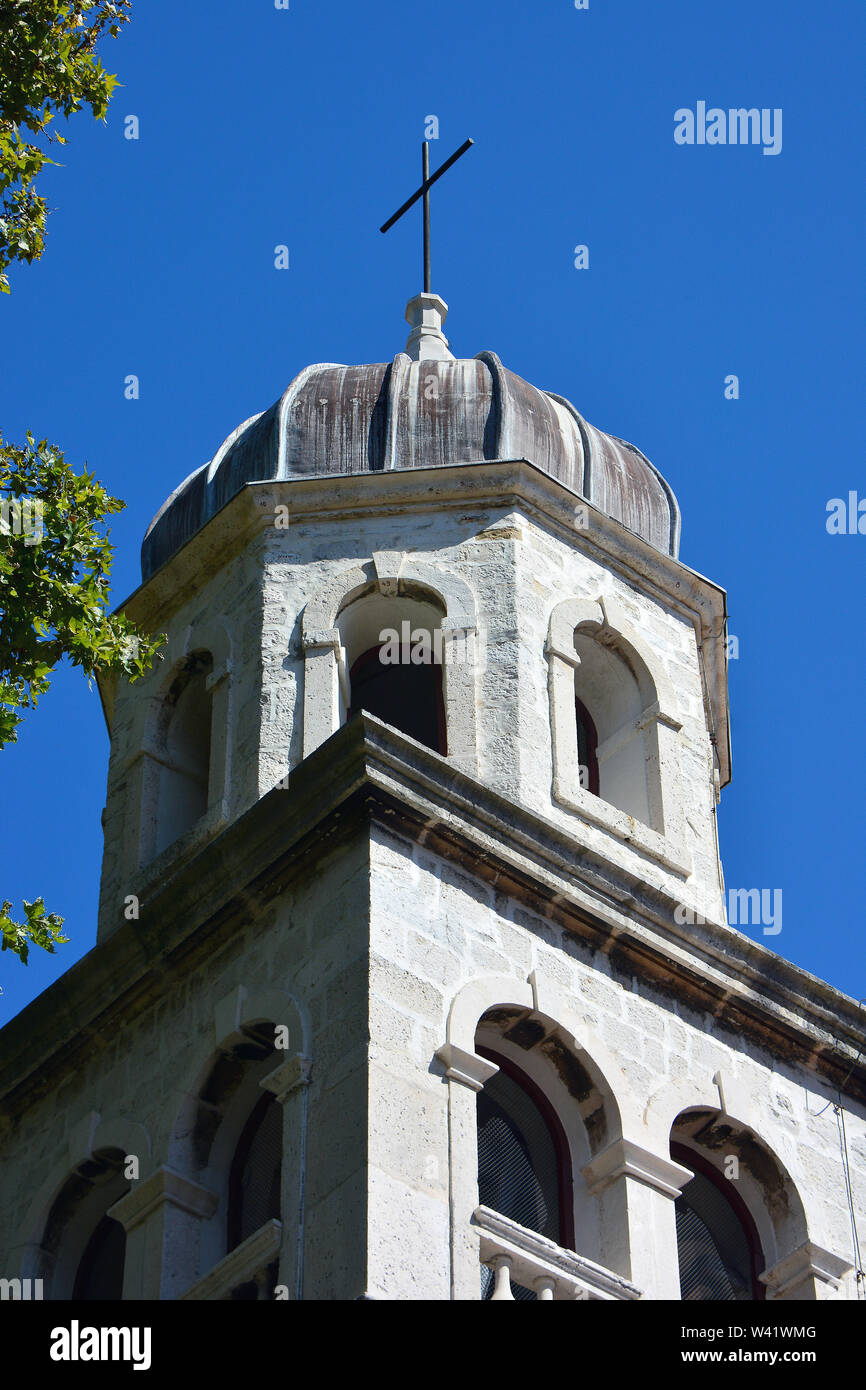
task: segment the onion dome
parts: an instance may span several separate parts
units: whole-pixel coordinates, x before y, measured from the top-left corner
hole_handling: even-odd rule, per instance
[[[500,460],[526,459],[660,550],[676,557],[681,519],[676,499],[659,472],[636,447],[589,424],[564,397],[536,388],[505,367],[492,351],[468,359],[453,358],[441,327],[448,308],[437,295],[423,294],[409,302],[406,316],[412,327],[406,350],[389,363],[353,366],[324,363],[304,368],[272,407],[244,422],[228,436],[211,461],[189,476],[168,498],[150,524],[142,548],[142,571],[145,581],[248,483],[332,474],[375,473],[392,469],[415,469]]]

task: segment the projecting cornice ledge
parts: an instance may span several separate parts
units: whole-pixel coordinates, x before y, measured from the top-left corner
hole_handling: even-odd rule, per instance
[[[600,1194],[620,1178],[627,1177],[653,1189],[672,1199],[677,1199],[684,1185],[694,1176],[692,1171],[672,1161],[669,1157],[649,1151],[620,1137],[581,1170],[587,1182],[588,1191],[593,1195]]]
[[[851,1096],[866,1099],[866,1031],[856,1002],[721,923],[677,926],[675,891],[647,885],[636,856],[633,870],[581,844],[578,836],[492,790],[441,757],[368,715],[359,715],[335,734],[234,823],[201,847],[191,846],[141,887],[140,921],[125,922],[0,1031],[0,1114],[12,1114],[53,1085],[53,1076],[76,1065],[86,1049],[110,1045],[132,1006],[158,989],[177,962],[206,956],[298,877],[312,874],[319,859],[378,825],[424,845],[582,939],[589,950],[604,949],[613,973],[624,981],[639,978],[651,988],[691,1004],[779,1058],[805,1066]],[[460,1058],[445,1063],[460,1071]]]

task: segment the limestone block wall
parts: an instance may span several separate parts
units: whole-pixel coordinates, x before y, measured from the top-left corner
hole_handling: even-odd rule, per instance
[[[470,670],[449,673],[449,750],[456,763],[512,798],[573,829],[582,846],[635,868],[649,884],[674,885],[682,901],[713,918],[725,913],[716,850],[712,753],[704,708],[696,636],[690,621],[655,593],[642,592],[590,554],[578,531],[570,542],[518,511],[482,507],[462,516],[444,509],[362,517],[352,524],[326,515],[260,529],[238,555],[168,603],[158,619],[169,635],[163,661],[136,685],[120,684],[116,696],[106,807],[100,931],[102,937],[122,923],[125,900],[152,874],[168,872],[178,855],[229,823],[278,782],[338,725],[340,707],[336,666],[331,673],[332,709],[311,735],[304,694],[311,679],[334,654],[303,645],[304,610],[364,566],[375,575],[373,556],[390,555],[395,576],[406,562],[442,587],[463,585],[450,606],[474,610],[447,615],[479,626]],[[552,613],[569,599],[607,603],[651,657],[653,679],[665,683],[673,726],[663,726],[665,833],[663,840],[618,812],[619,832],[577,812],[567,799],[555,798],[548,642]],[[202,647],[215,651],[211,806],[203,821],[138,875],[138,857],[153,806],[148,799],[148,730],[181,658]],[[398,593],[399,579],[379,581],[379,593]]]
[[[547,1037],[532,1048],[499,1036],[497,1048],[531,1075],[557,1107],[572,1146],[578,1252],[636,1282],[650,1298],[679,1297],[673,1198],[686,1175],[669,1162],[671,1136],[696,1144],[718,1168],[729,1154],[739,1164],[738,1191],[756,1221],[772,1298],[856,1298],[853,1273],[836,1280],[790,1274],[824,1262],[837,1271],[854,1259],[833,1092],[803,1066],[774,1057],[676,999],[614,969],[608,956],[423,849],[378,830],[374,836],[371,917],[370,1280],[382,1297],[441,1296],[447,1277],[440,1239],[450,1210],[454,1297],[477,1297],[478,1245],[470,1223],[475,1202],[474,1093],[430,1064],[446,1039],[471,1054],[477,1020],[488,1010],[529,1014]],[[866,1219],[866,1115],[862,1107],[846,1099],[846,1121],[859,1223]],[[566,1087],[562,1081],[574,1064],[593,1084]],[[610,1179],[625,1153],[636,1176]]]
[[[474,684],[477,767],[471,770],[491,787],[575,831],[582,844],[638,871],[650,884],[675,884],[680,899],[711,917],[725,918],[716,840],[712,753],[705,713],[695,632],[692,624],[656,596],[640,592],[580,549],[579,538],[569,545],[518,513],[479,509],[463,519],[449,514],[369,517],[351,533],[343,522],[301,520],[287,529],[268,532],[268,562],[264,580],[264,611],[271,624],[266,631],[262,700],[269,722],[263,733],[260,772],[262,792],[284,775],[287,754],[293,766],[303,758],[303,689],[310,670],[301,641],[302,611],[317,595],[378,553],[404,553],[413,565],[422,560],[429,573],[458,576],[472,592],[480,634]],[[677,812],[671,852],[679,864],[646,853],[640,845],[590,823],[553,798],[553,751],[547,643],[551,613],[565,599],[578,596],[588,599],[602,596],[624,616],[651,652],[659,676],[673,693],[674,714],[682,727],[669,735],[671,751],[666,770],[666,804]]]
[[[308,875],[231,933],[209,943],[206,931],[182,970],[160,972],[151,993],[104,1019],[83,1050],[59,1056],[44,1093],[0,1129],[0,1265],[6,1277],[55,1277],[53,1297],[66,1295],[79,1250],[72,1227],[51,1233],[49,1215],[74,1172],[107,1149],[140,1157],[140,1176],[113,1208],[128,1232],[125,1298],[178,1298],[224,1255],[228,1168],[240,1132],[265,1076],[291,1074],[272,1085],[284,1106],[283,1222],[279,1281],[306,1299],[478,1299],[476,1089],[491,1072],[476,1047],[484,1045],[515,1062],[543,1089],[566,1130],[574,1183],[576,1251],[651,1298],[679,1297],[673,1198],[690,1172],[670,1156],[671,1137],[695,1146],[717,1166],[732,1155],[739,1162],[738,1190],[757,1224],[771,1296],[788,1299],[854,1298],[848,1216],[833,1092],[803,1065],[771,1055],[757,1042],[734,1035],[713,1018],[640,979],[554,922],[424,847],[377,826],[310,862]],[[858,1221],[866,1220],[866,1113],[846,1097],[846,1121]],[[289,1052],[256,1060],[243,1052],[255,1022],[288,1026]],[[296,1083],[309,1074],[305,1109]],[[305,1239],[298,1250],[301,1186]],[[67,1263],[53,1260],[59,1234]]]
[[[70,1177],[95,1152],[109,1149],[140,1158],[140,1176],[118,1208],[128,1226],[124,1298],[177,1298],[224,1256],[228,1173],[234,1146],[253,1105],[263,1093],[258,1083],[288,1058],[312,1060],[304,1142],[300,1143],[302,1112],[297,1091],[284,1102],[283,1242],[280,1277],[295,1298],[299,1276],[297,1237],[302,1162],[308,1237],[301,1262],[305,1298],[354,1298],[364,1291],[367,1079],[367,939],[369,854],[363,837],[320,861],[316,875],[249,917],[242,930],[209,948],[204,940],[182,970],[159,973],[152,993],[97,1027],[83,1051],[63,1058],[48,1090],[11,1123],[0,1126],[0,1270],[6,1276],[46,1277],[46,1297],[68,1296],[80,1248],[66,1230],[59,1233],[66,1266],[53,1286],[48,1217]],[[256,1062],[240,1025],[260,1021],[289,1028],[288,1048]]]
[[[261,696],[262,624],[261,541],[256,537],[247,548],[195,589],[185,589],[157,616],[154,629],[165,633],[167,641],[151,670],[134,684],[119,680],[114,702],[105,808],[103,813],[104,849],[101,880],[98,936],[102,939],[123,924],[126,896],[139,893],[149,877],[171,868],[178,855],[237,818],[258,799],[258,766],[262,724]],[[210,651],[214,657],[212,767],[218,787],[205,822],[138,871],[147,819],[155,814],[155,799],[148,778],[153,725],[160,705],[184,658],[202,648]]]

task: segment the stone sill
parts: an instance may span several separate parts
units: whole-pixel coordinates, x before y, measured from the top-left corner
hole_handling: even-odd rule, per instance
[[[567,793],[557,780],[554,785],[553,798],[555,803],[639,853],[686,879],[693,874],[693,861],[687,851],[675,845],[663,835],[582,788]]]
[[[497,1260],[508,1260],[513,1281],[527,1288],[533,1288],[538,1280],[552,1280],[555,1288],[554,1298],[559,1301],[581,1299],[592,1301],[630,1301],[642,1298],[641,1290],[628,1279],[560,1246],[551,1240],[481,1205],[473,1214],[472,1224],[479,1231],[481,1263],[489,1265]]]
[[[233,1250],[210,1271],[182,1294],[178,1301],[219,1301],[228,1299],[233,1289],[252,1280],[263,1272],[279,1255],[282,1227],[278,1220],[272,1219]]]

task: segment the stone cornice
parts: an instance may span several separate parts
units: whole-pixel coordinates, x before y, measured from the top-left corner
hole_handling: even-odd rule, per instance
[[[227,1299],[234,1288],[255,1278],[279,1255],[282,1227],[278,1220],[272,1218],[227,1255],[210,1271],[179,1296],[181,1301],[218,1301]]]
[[[582,498],[591,525],[576,530],[574,519],[576,493],[525,459],[505,459],[477,463],[381,472],[303,477],[246,484],[214,517],[120,605],[120,609],[151,632],[164,627],[168,614],[248,545],[255,536],[272,528],[277,506],[290,505],[292,517],[306,526],[325,520],[355,523],[359,517],[434,509],[441,514],[481,506],[510,508],[520,504],[526,514],[634,586],[688,618],[694,626],[701,655],[705,699],[712,710],[721,785],[730,781],[730,743],[727,708],[726,607],[724,590],[668,554],[657,550],[644,539]],[[104,709],[110,720],[114,684],[110,677],[98,680]]]
[[[446,1076],[474,1091],[481,1091],[488,1080],[500,1070],[497,1065],[474,1053],[469,1052],[447,1041],[436,1051],[436,1057],[444,1066]]]
[[[217,1196],[202,1186],[166,1167],[162,1167],[140,1182],[109,1209],[109,1214],[121,1223],[128,1233],[143,1222],[155,1210],[164,1203],[170,1203],[193,1215],[208,1218],[215,1212],[218,1204]]]
[[[587,1182],[589,1194],[599,1194],[621,1177],[628,1177],[674,1200],[679,1196],[682,1188],[694,1175],[690,1170],[674,1162],[667,1156],[651,1152],[630,1141],[618,1138],[581,1170]]]
[[[759,1276],[770,1292],[772,1298],[778,1300],[795,1291],[807,1280],[816,1280],[837,1289],[843,1276],[853,1268],[850,1259],[838,1256],[807,1241],[799,1248]]]
[[[301,1054],[296,1054],[281,1064],[260,1081],[259,1085],[273,1094],[279,1103],[283,1104],[291,1094],[310,1083],[312,1064],[311,1059]]]
[[[783,1059],[802,1064],[854,1097],[866,1098],[866,1031],[856,1002],[722,923],[677,926],[673,892],[646,884],[637,854],[633,871],[581,846],[578,836],[491,790],[437,755],[368,716],[362,714],[342,728],[291,773],[289,790],[275,788],[201,849],[191,849],[141,893],[141,920],[122,924],[0,1031],[0,1114],[16,1110],[49,1085],[55,1072],[75,1066],[83,1048],[95,1051],[115,1045],[117,1028],[147,1006],[165,974],[204,956],[298,876],[311,873],[317,861],[339,843],[369,832],[371,822],[393,830],[456,862],[607,953],[615,976],[641,978],[657,989],[713,1014],[718,1022]]]

